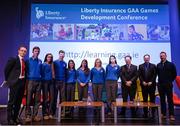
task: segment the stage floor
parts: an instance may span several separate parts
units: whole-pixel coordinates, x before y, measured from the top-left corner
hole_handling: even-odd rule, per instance
[[[47,120],[43,120],[39,122],[23,123],[26,125],[115,125],[113,115],[109,116],[108,117],[106,113],[105,116],[105,123],[101,123],[100,116],[98,113],[98,110],[96,114],[94,113],[94,109],[90,108],[87,108],[85,111],[81,112],[79,112],[77,108],[76,110],[75,108],[73,116],[66,114],[66,116],[61,118],[63,119],[61,120],[60,124],[57,119]],[[116,125],[159,125],[158,123],[158,119],[156,116],[154,119],[148,118],[143,118],[142,115],[142,110],[140,109],[138,109],[136,118],[129,118],[131,117],[130,112],[128,109],[126,113],[126,118],[123,118],[118,115],[118,121]],[[175,116],[176,120],[173,122],[172,122],[168,120],[162,120],[162,124],[165,125],[180,125],[180,108],[176,108],[175,111]],[[7,125],[7,123],[6,116],[7,118],[6,108],[0,108],[0,125]],[[22,119],[24,119],[24,111],[21,116]],[[41,111],[40,109],[39,115],[41,116]]]

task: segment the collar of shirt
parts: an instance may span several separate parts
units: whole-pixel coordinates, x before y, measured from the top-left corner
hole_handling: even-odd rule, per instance
[[[17,56],[21,59],[19,60],[25,59],[21,56],[19,55]]]
[[[101,70],[102,67],[94,67],[97,71]]]
[[[164,66],[168,61],[167,60],[163,62],[161,60],[161,64]]]
[[[149,63],[144,62],[146,63],[144,64],[147,68],[149,65]]]
[[[61,59],[58,59],[58,60],[63,62],[65,60]]]
[[[131,64],[126,64],[127,68],[130,68],[131,66]]]
[[[165,60],[164,62],[162,60],[161,63],[164,63],[168,62],[169,61]]]
[[[36,57],[36,58],[32,56],[31,58],[34,60],[38,60],[38,57]]]
[[[111,67],[116,67],[118,65],[116,64],[110,64]]]

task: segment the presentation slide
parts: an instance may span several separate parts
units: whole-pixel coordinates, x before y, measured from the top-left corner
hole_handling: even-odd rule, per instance
[[[32,48],[35,46],[39,46],[41,50],[39,58],[43,60],[46,53],[53,53],[54,59],[58,59],[58,54],[59,50],[65,50],[65,60],[67,63],[69,59],[73,59],[76,64],[77,69],[80,65],[80,64],[83,59],[87,59],[89,63],[89,67],[91,68],[94,66],[94,62],[96,58],[101,58],[104,68],[108,64],[110,55],[115,55],[117,59],[118,64],[121,66],[126,63],[124,61],[124,56],[128,55],[132,55],[132,63],[139,66],[143,61],[143,55],[147,54],[151,55],[151,62],[156,64],[160,61],[159,57],[159,53],[163,51],[167,52],[168,60],[171,60],[171,54],[169,16],[169,11],[168,5],[164,4],[150,5],[130,5],[122,4],[124,5],[116,4],[32,4],[31,13],[30,47],[29,56],[33,55],[32,54]]]

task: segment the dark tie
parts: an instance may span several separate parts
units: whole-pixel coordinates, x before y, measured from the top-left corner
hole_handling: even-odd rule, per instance
[[[130,68],[130,65],[127,64],[127,69],[129,72]]]
[[[149,64],[148,63],[145,63],[145,77],[146,79],[148,74],[148,70]]]

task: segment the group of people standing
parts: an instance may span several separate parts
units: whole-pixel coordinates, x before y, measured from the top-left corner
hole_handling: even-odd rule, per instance
[[[102,101],[102,91],[104,86],[105,86],[107,97],[107,109],[108,114],[112,114],[111,103],[115,101],[117,96],[118,80],[121,79],[121,85],[123,102],[127,101],[129,96],[131,102],[135,99],[137,84],[137,79],[139,78],[142,89],[143,101],[147,103],[149,94],[150,98],[150,102],[156,103],[155,102],[156,77],[158,76],[158,81],[157,86],[158,86],[161,104],[162,118],[166,118],[166,96],[168,101],[169,111],[169,116],[171,120],[175,120],[174,115],[174,108],[172,96],[173,89],[173,85],[172,83],[176,77],[176,69],[174,64],[166,59],[167,57],[166,52],[160,52],[160,63],[156,65],[150,63],[150,55],[144,55],[144,63],[138,66],[139,68],[131,63],[132,57],[128,55],[124,57],[125,61],[125,65],[120,67],[117,63],[116,58],[113,54],[109,58],[109,63],[104,70],[102,66],[102,62],[98,57],[95,61],[94,66],[91,70],[88,66],[88,62],[86,59],[82,60],[80,67],[77,70],[75,67],[75,63],[72,59],[68,61],[68,65],[64,60],[65,52],[62,50],[59,51],[59,59],[54,61],[52,53],[47,53],[43,63],[38,57],[40,51],[39,47],[35,46],[32,51],[32,56],[28,60],[24,61],[24,57],[27,52],[27,47],[21,46],[18,50],[18,56],[13,58],[9,59],[5,67],[5,81],[9,87],[10,90],[7,110],[8,114],[8,124],[17,124],[21,122],[18,116],[23,95],[26,90],[27,101],[26,106],[26,122],[36,121],[40,121],[41,119],[38,115],[39,107],[41,103],[41,90],[43,98],[42,103],[42,112],[44,120],[51,119],[55,116],[56,110],[57,100],[58,104],[64,101],[75,101],[75,86],[78,82],[78,97],[79,101],[87,100],[89,83],[92,83],[93,95],[94,101]],[[136,115],[135,109],[131,107],[132,116]],[[148,110],[144,107],[144,116],[147,117]],[[125,115],[125,109],[127,108],[123,107],[120,114]],[[33,113],[31,110],[32,101],[34,101],[33,108]],[[26,81],[28,83],[25,90],[25,85]],[[154,117],[154,110],[152,110],[152,114]]]

